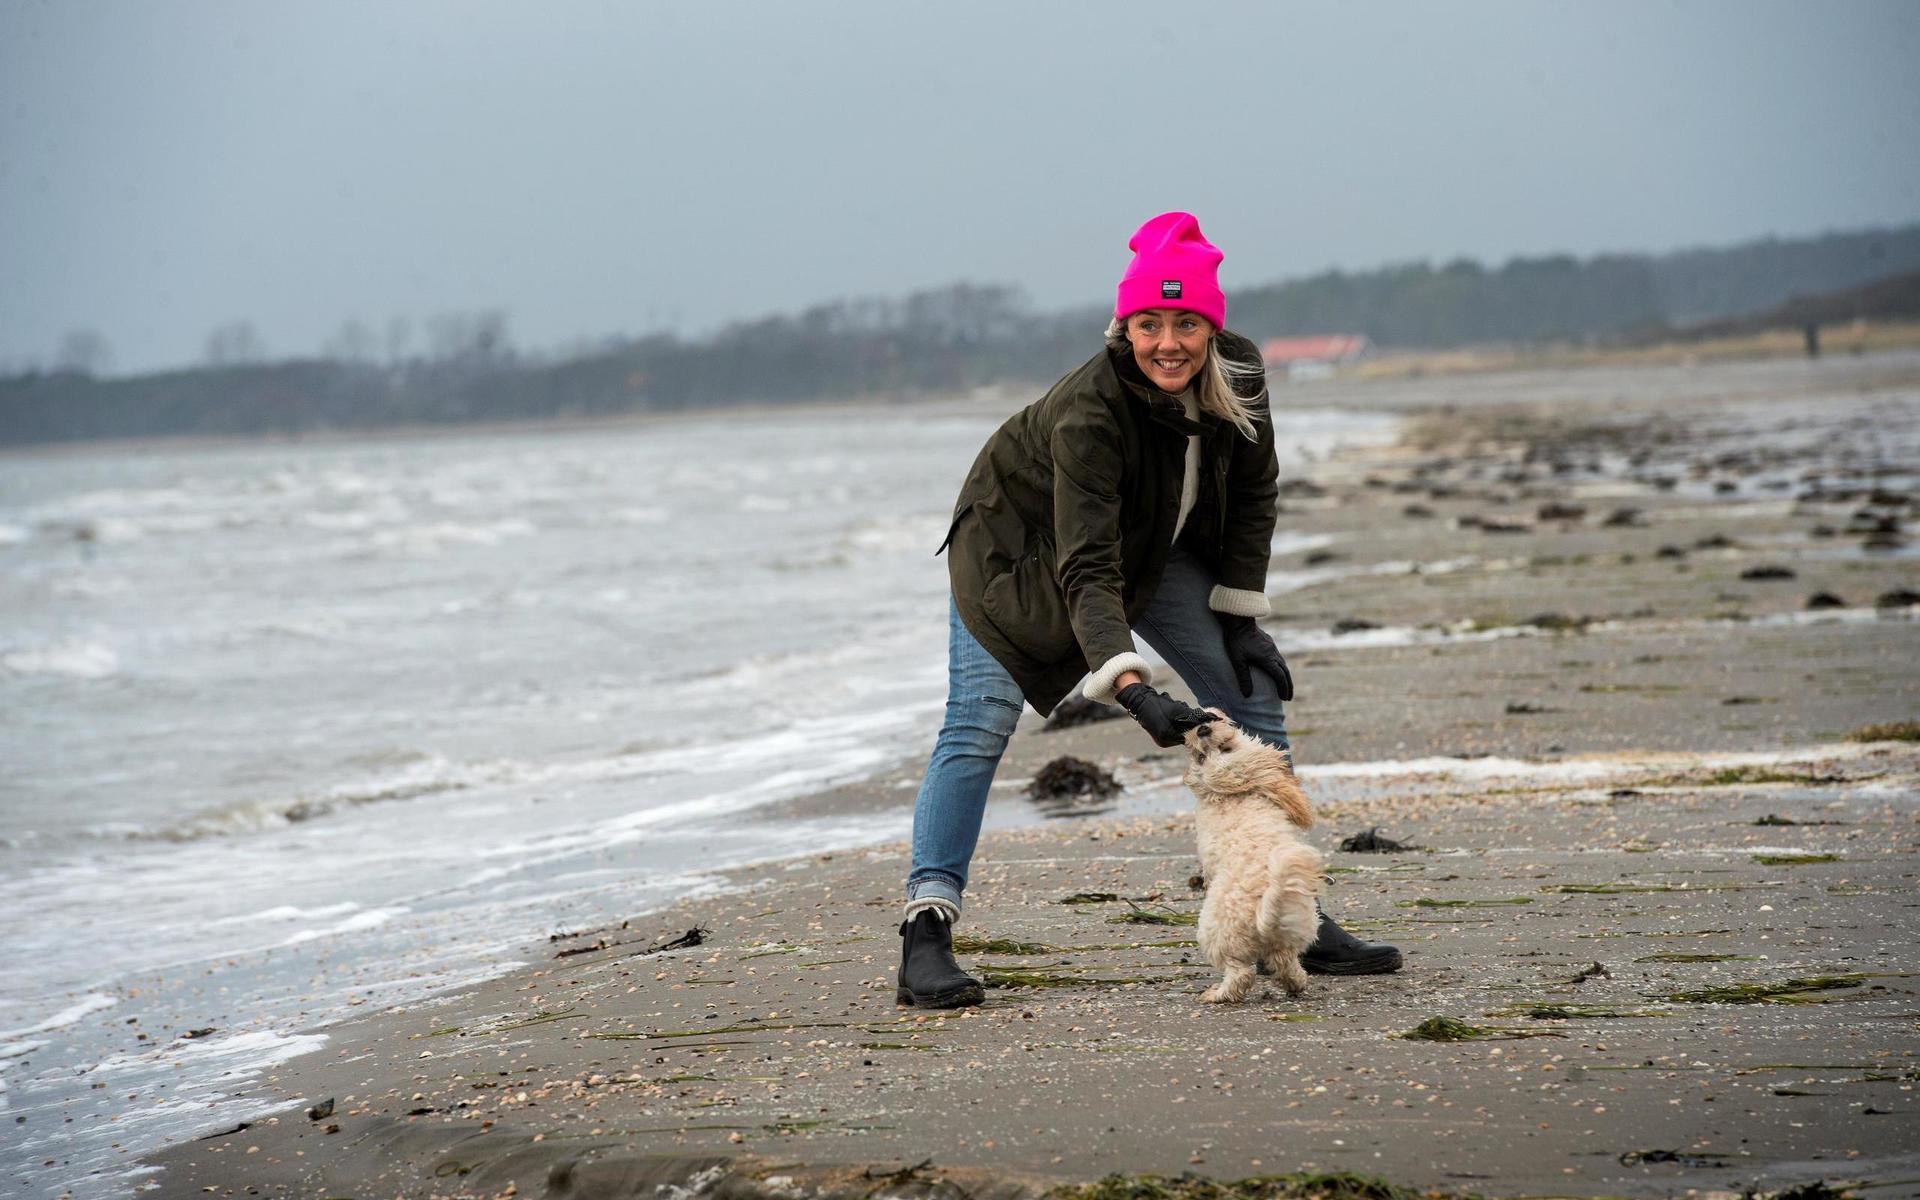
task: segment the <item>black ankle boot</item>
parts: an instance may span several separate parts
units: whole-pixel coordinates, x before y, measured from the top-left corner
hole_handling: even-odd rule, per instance
[[[1301,955],[1301,965],[1308,973],[1334,975],[1356,975],[1393,973],[1403,965],[1400,951],[1392,945],[1365,942],[1343,929],[1322,910],[1316,940]]]
[[[954,958],[950,925],[934,910],[924,909],[899,927],[903,943],[902,959],[897,978],[897,1004],[933,1008],[948,1008],[982,1004],[984,997],[983,985],[960,969]]]

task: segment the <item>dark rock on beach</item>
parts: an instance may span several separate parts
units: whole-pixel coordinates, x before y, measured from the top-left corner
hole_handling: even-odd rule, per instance
[[[1036,773],[1028,787],[1029,796],[1038,801],[1053,801],[1085,798],[1104,799],[1120,793],[1122,786],[1112,774],[1094,763],[1072,756],[1061,756],[1049,762]]]
[[[1112,720],[1125,715],[1124,710],[1116,706],[1093,701],[1077,693],[1055,707],[1043,728],[1048,733]]]

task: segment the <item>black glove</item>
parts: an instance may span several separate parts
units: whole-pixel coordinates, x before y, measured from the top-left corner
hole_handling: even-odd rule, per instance
[[[1260,629],[1254,618],[1227,614],[1219,614],[1227,654],[1243,697],[1252,697],[1252,670],[1259,669],[1275,682],[1280,700],[1289,701],[1294,698],[1294,688],[1290,671],[1272,639]]]
[[[1188,705],[1143,683],[1136,682],[1120,690],[1115,698],[1161,747],[1171,747],[1182,743],[1184,732],[1217,719],[1215,714]]]

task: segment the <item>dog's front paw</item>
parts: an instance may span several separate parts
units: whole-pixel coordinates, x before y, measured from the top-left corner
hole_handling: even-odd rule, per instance
[[[1227,985],[1223,983],[1209,988],[1200,995],[1202,1002],[1211,1004],[1230,1003],[1234,1002],[1238,999],[1231,992]]]

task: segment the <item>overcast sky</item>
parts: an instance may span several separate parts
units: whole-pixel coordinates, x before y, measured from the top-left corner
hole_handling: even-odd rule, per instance
[[[959,280],[1014,282],[1042,307],[1105,301],[1125,263],[1130,230],[1153,212],[1184,207],[1224,251],[1226,287],[1399,260],[1651,250],[1920,220],[1920,3],[1289,3],[571,3],[0,0],[0,365],[49,360],[64,331],[87,326],[106,335],[117,372],[193,363],[216,324],[250,318],[274,355],[314,353],[351,316],[374,325],[451,310],[506,309],[516,345],[543,350],[582,336],[671,328],[687,334],[837,296],[892,293]]]

